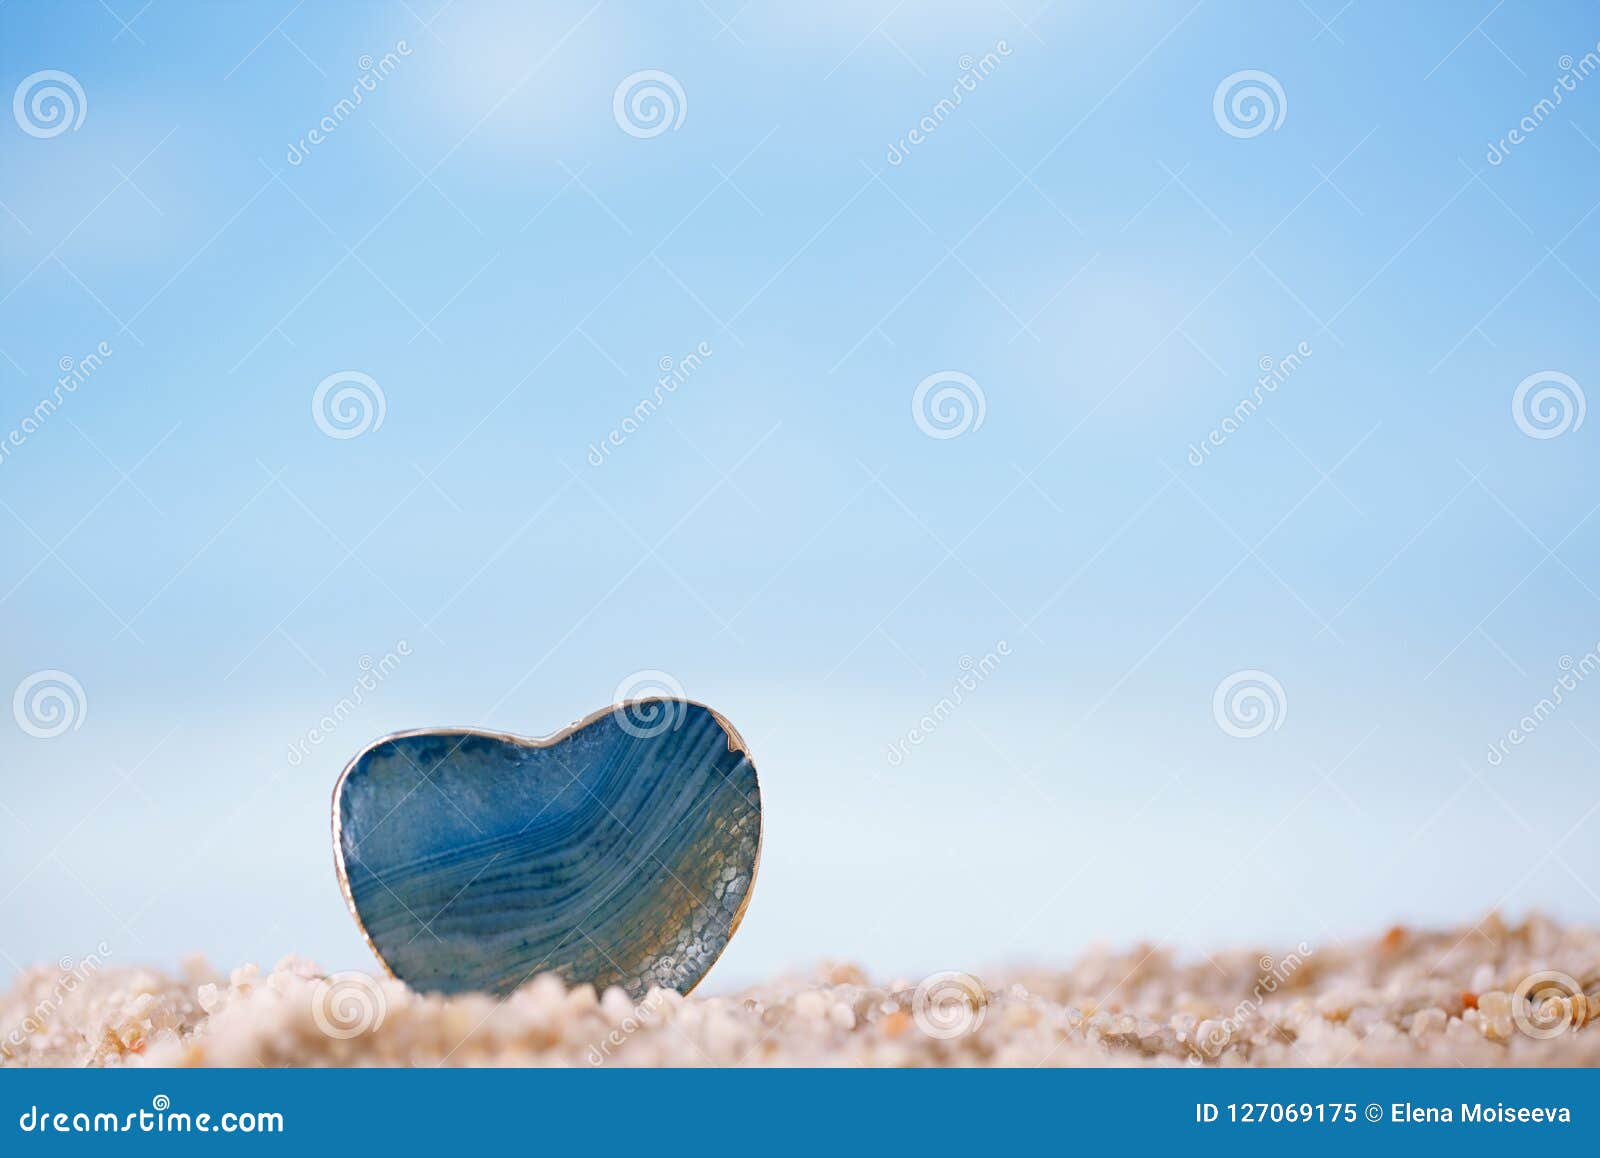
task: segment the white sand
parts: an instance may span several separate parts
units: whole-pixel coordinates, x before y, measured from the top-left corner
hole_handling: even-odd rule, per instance
[[[1600,1065],[1600,933],[1533,918],[1512,927],[1491,916],[1475,926],[1431,933],[1400,930],[1360,944],[1240,950],[1180,964],[1169,953],[1145,947],[1087,955],[1063,970],[1020,969],[983,978],[960,973],[874,984],[854,965],[823,966],[812,978],[785,978],[729,996],[687,998],[657,991],[636,1006],[617,989],[599,997],[588,986],[568,990],[554,977],[538,977],[508,999],[420,997],[396,982],[352,973],[325,978],[312,964],[289,957],[267,975],[248,965],[222,977],[196,961],[179,976],[88,961],[26,971],[0,1000],[0,1065],[787,1065]]]

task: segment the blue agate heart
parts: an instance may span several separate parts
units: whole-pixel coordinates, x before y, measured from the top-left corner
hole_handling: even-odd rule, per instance
[[[474,730],[426,730],[389,735],[366,748],[347,766],[333,793],[335,863],[345,897],[370,946],[397,978],[426,991],[507,993],[540,972],[556,972],[570,984],[619,985],[637,999],[655,985],[687,993],[711,967],[741,922],[761,851],[761,806],[756,772],[740,735],[717,712],[682,699],[650,698],[603,710],[548,738],[535,740]]]

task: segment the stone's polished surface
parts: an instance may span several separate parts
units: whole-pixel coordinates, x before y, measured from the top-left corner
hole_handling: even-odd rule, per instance
[[[718,958],[742,917],[757,866],[762,829],[758,778],[739,735],[712,710],[681,700],[651,699],[604,711],[545,741],[467,730],[433,730],[388,736],[367,748],[345,769],[334,794],[335,859],[346,897],[372,948],[398,978],[421,991],[507,993],[538,973],[555,972],[572,984],[620,985],[638,999],[654,984],[687,993]]]

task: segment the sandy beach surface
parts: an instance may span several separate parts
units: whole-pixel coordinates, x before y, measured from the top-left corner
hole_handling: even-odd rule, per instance
[[[538,975],[508,998],[419,996],[393,980],[363,973],[326,974],[294,956],[265,971],[249,964],[223,974],[194,959],[176,975],[87,958],[23,971],[0,999],[0,1064],[16,1066],[682,1065],[1009,1066],[1600,1065],[1600,930],[1566,927],[1537,916],[1512,925],[1492,914],[1476,924],[1436,931],[1398,927],[1360,942],[1251,948],[1187,958],[1155,944],[1092,952],[1063,967],[875,979],[853,964],[822,964],[811,972],[712,997],[655,991],[638,1000]]]

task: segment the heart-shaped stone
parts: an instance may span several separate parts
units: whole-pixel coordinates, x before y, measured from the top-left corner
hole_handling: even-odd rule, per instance
[[[656,985],[687,993],[711,967],[741,922],[761,851],[761,806],[756,773],[741,737],[722,717],[702,704],[652,697],[605,709],[548,738],[534,740],[475,730],[428,730],[395,734],[371,744],[348,765],[334,790],[333,821],[336,870],[347,901],[371,948],[395,976],[417,989],[450,993],[471,990],[506,994],[540,972],[556,972],[571,984],[620,985],[636,999]]]

